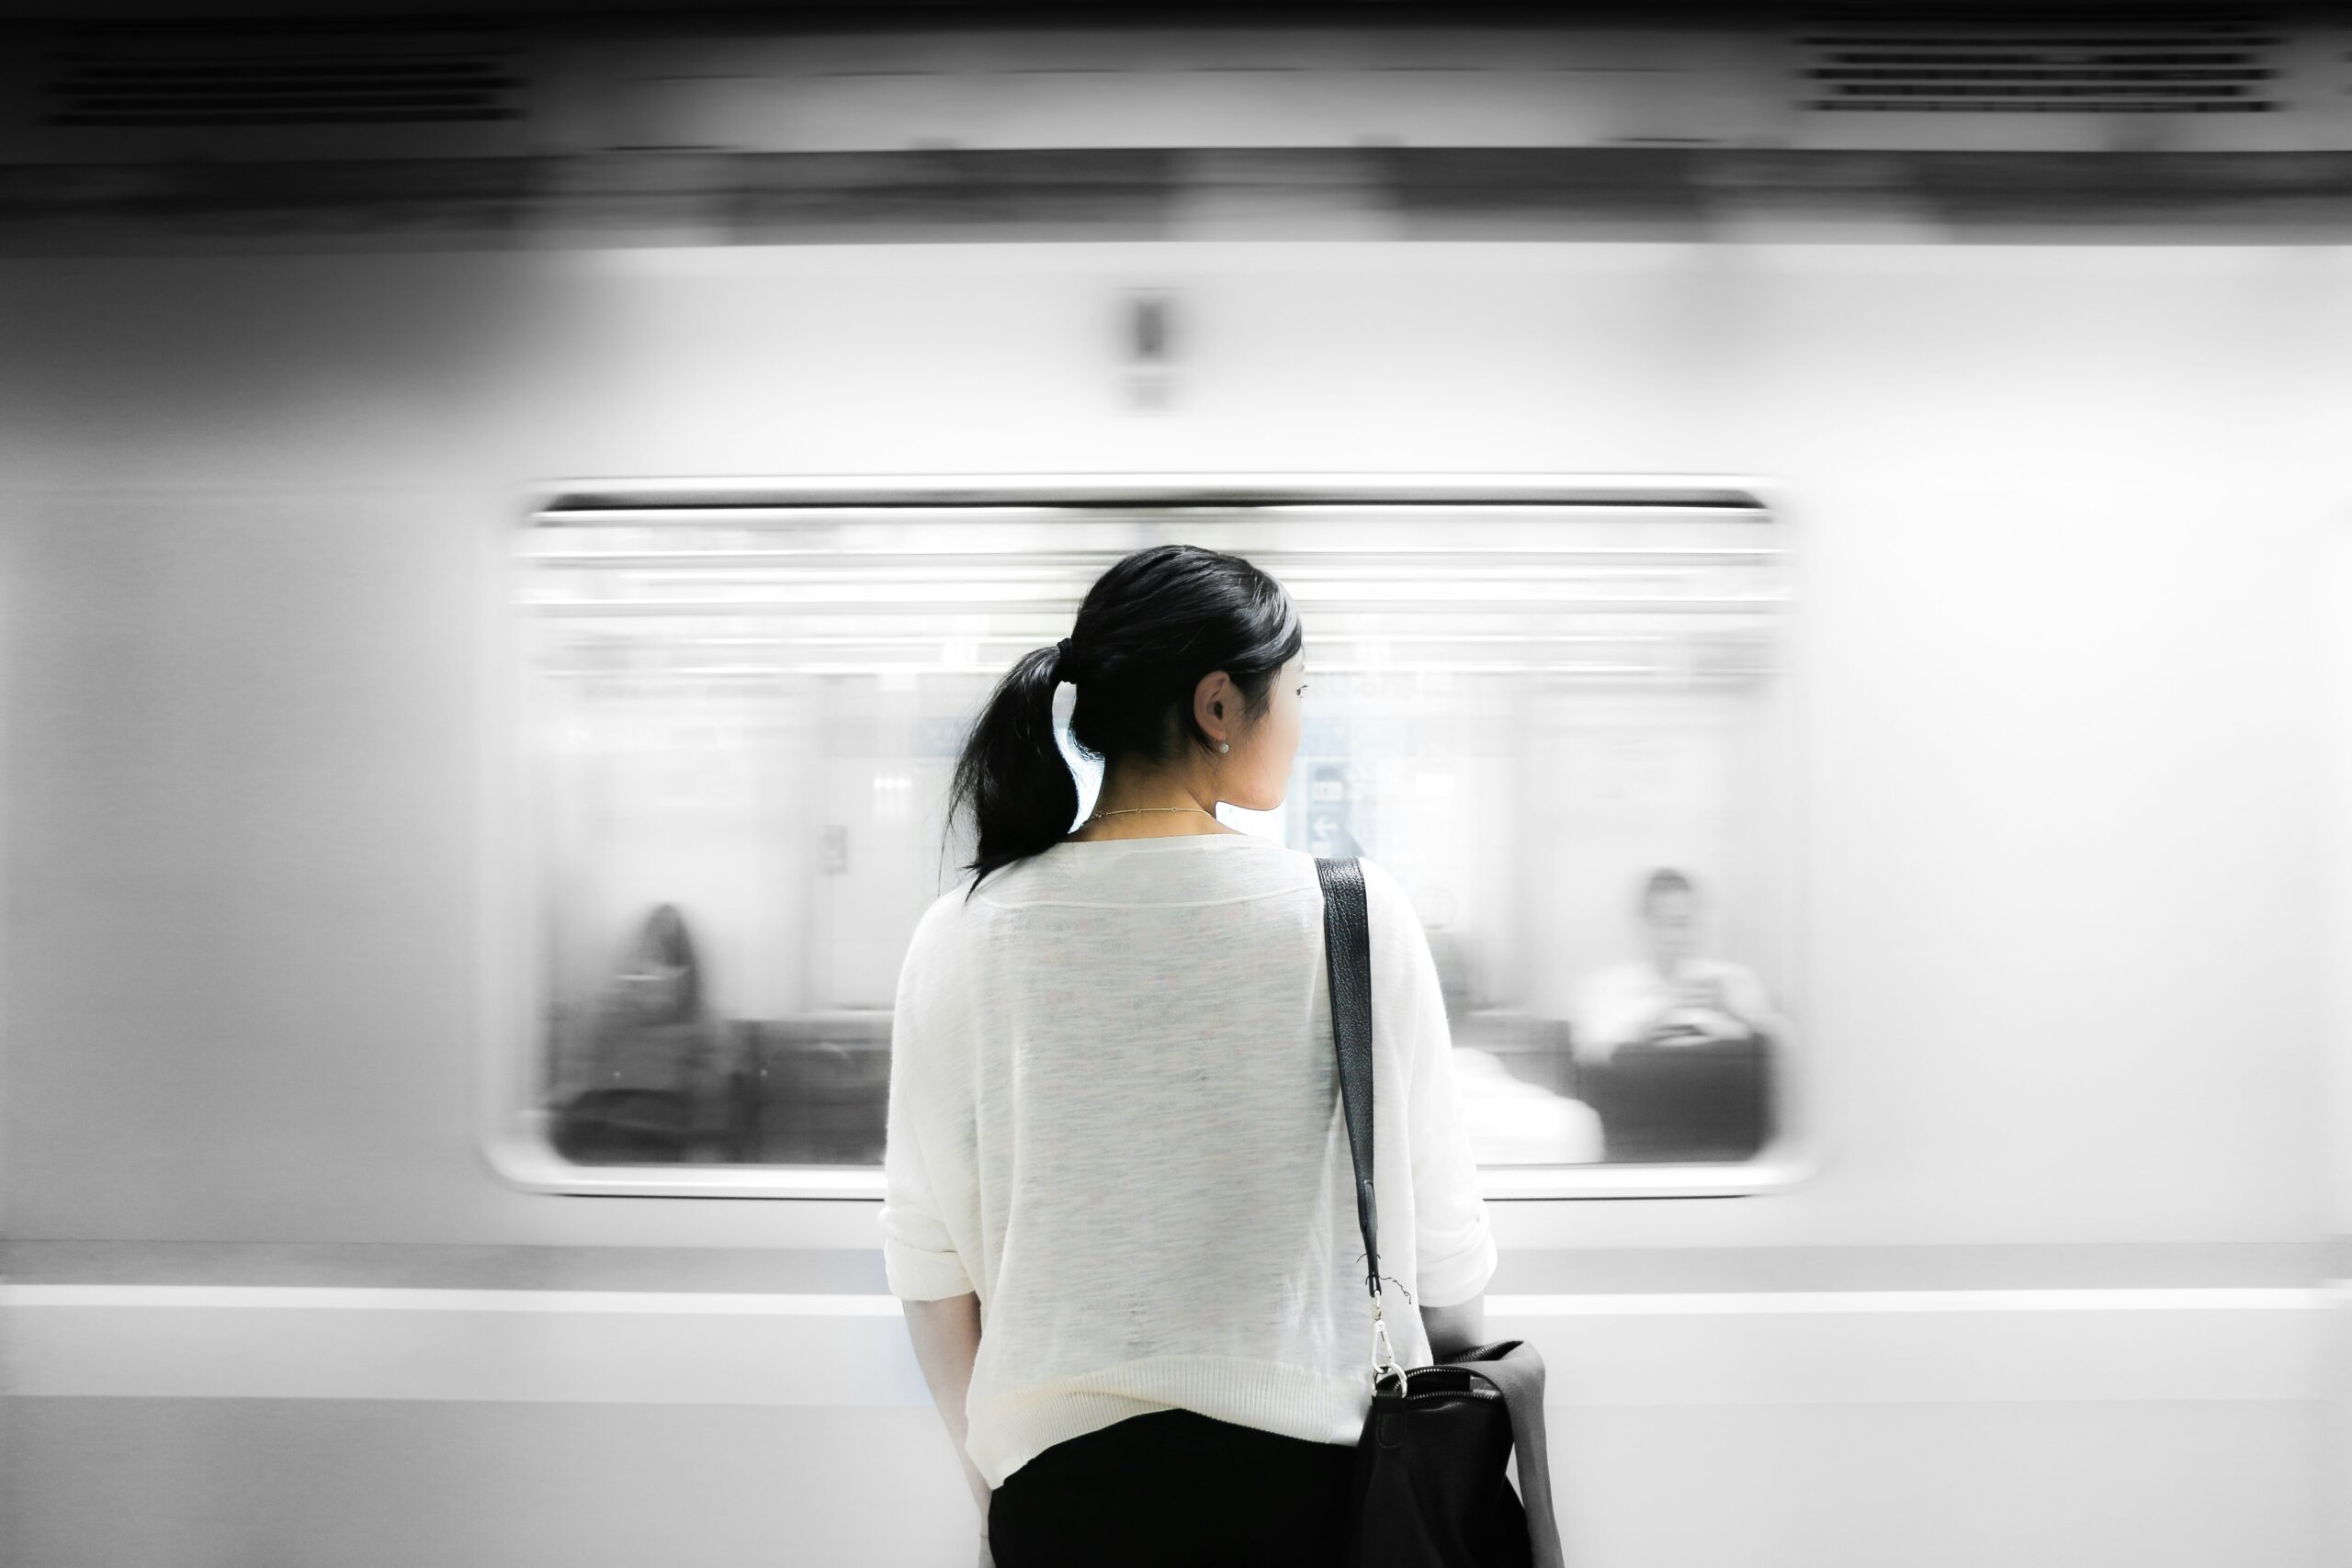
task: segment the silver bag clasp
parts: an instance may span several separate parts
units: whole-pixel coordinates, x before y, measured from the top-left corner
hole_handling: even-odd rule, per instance
[[[1380,1392],[1380,1381],[1384,1373],[1394,1373],[1397,1383],[1396,1393],[1401,1395],[1408,1392],[1408,1370],[1397,1361],[1382,1316],[1379,1300],[1376,1295],[1374,1302],[1372,1391],[1376,1396]]]

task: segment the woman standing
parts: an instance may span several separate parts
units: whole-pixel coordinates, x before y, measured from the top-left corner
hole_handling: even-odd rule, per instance
[[[1221,824],[1216,804],[1269,811],[1283,801],[1302,729],[1304,631],[1288,592],[1247,559],[1185,545],[1128,555],[1092,585],[1068,639],[1023,657],[994,692],[958,762],[949,805],[976,818],[978,857],[919,921],[898,984],[889,1088],[883,1247],[887,1275],[980,1510],[981,1539],[999,1566],[1337,1562],[1353,1450],[1370,1406],[1371,1311],[1331,1038],[1321,895],[1313,857]],[[1376,1175],[1381,1254],[1396,1357],[1409,1367],[1481,1340],[1484,1291],[1498,1261],[1455,1101],[1447,1021],[1429,943],[1398,883],[1363,860],[1373,947]],[[1073,832],[1078,784],[1056,742],[1052,702],[1058,681],[1076,686],[1071,739],[1105,768],[1098,808]]]

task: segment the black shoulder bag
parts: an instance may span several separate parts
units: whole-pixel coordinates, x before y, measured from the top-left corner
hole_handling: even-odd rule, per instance
[[[1535,1348],[1519,1340],[1500,1341],[1449,1356],[1431,1367],[1408,1369],[1396,1364],[1381,1314],[1374,1172],[1372,982],[1367,901],[1358,860],[1317,858],[1322,889],[1333,1032],[1373,1305],[1373,1403],[1356,1451],[1342,1561],[1353,1568],[1562,1568],[1563,1559],[1551,1497],[1543,1410],[1544,1366]],[[1505,1472],[1515,1445],[1524,1504]]]

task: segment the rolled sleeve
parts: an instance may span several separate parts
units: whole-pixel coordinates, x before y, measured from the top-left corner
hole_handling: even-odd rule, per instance
[[[886,1123],[885,1201],[878,1215],[887,1282],[892,1293],[903,1301],[939,1300],[977,1291],[972,1275],[950,1229],[919,1128],[924,1108],[922,1081],[918,1064],[927,1043],[925,1014],[921,1005],[922,947],[919,933],[901,971],[893,1015]]]
[[[1498,1251],[1491,1231],[1469,1136],[1460,1111],[1453,1052],[1439,977],[1426,934],[1399,890],[1394,908],[1402,915],[1404,950],[1409,954],[1411,1036],[1407,1114],[1414,1201],[1418,1305],[1461,1305],[1482,1293],[1498,1267]]]
[[[943,1217],[918,1143],[898,1115],[896,1088],[886,1150],[886,1200],[878,1218],[885,1235],[882,1246],[887,1281],[891,1293],[904,1301],[937,1300],[974,1292],[976,1287]]]

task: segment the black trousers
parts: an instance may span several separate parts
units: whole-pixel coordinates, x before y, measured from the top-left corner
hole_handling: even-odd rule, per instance
[[[1050,1447],[1023,1465],[991,1494],[987,1532],[996,1568],[1141,1568],[1182,1564],[1186,1568],[1337,1568],[1356,1446],[1311,1442],[1178,1409],[1147,1413]]]

